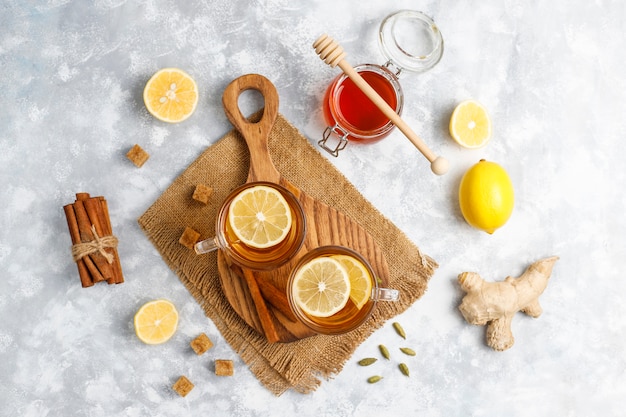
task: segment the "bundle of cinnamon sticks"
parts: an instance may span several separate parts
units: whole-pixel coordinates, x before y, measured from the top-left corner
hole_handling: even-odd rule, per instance
[[[87,193],[76,193],[76,201],[63,207],[67,221],[72,244],[72,254],[77,266],[82,287],[89,287],[104,280],[109,284],[118,284],[124,282],[122,270],[117,249],[117,240],[113,234],[106,200],[102,196],[92,197]]]

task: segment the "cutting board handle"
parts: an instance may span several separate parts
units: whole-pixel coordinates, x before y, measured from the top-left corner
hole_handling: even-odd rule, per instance
[[[226,116],[237,130],[241,133],[247,144],[250,154],[250,167],[247,182],[256,181],[266,181],[278,183],[280,176],[271,159],[268,144],[269,134],[272,129],[278,114],[279,98],[276,88],[266,77],[258,74],[247,74],[233,80],[226,88],[223,94],[222,100]],[[250,122],[241,112],[238,101],[240,94],[249,89],[256,90],[263,96],[264,102],[263,114],[258,122]]]

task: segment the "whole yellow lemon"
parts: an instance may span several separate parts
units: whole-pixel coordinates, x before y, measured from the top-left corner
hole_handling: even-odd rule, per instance
[[[491,234],[506,223],[511,215],[514,207],[514,192],[512,183],[506,171],[499,164],[481,159],[464,174],[459,187],[459,200],[461,211],[467,223],[476,228]]]

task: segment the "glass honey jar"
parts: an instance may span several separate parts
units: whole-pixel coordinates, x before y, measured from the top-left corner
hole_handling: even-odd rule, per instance
[[[438,28],[430,17],[419,11],[403,10],[387,16],[380,24],[378,42],[383,54],[388,59],[384,65],[366,64],[356,65],[354,69],[387,103],[399,116],[403,112],[404,96],[399,80],[400,74],[404,71],[420,73],[429,70],[439,62],[443,53],[443,39]],[[395,126],[369,99],[346,74],[341,74],[334,79],[326,90],[323,101],[323,114],[327,127],[318,143],[324,149],[334,156],[338,156],[339,152],[345,148],[349,141],[361,143],[373,143],[389,135]],[[333,136],[335,140],[333,145],[328,142]]]

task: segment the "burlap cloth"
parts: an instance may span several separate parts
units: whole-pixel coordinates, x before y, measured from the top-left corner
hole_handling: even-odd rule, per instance
[[[400,301],[393,303],[379,303],[372,317],[357,330],[341,336],[316,336],[290,343],[269,343],[238,316],[223,295],[218,274],[216,253],[199,256],[177,242],[186,226],[199,231],[204,239],[213,235],[216,214],[221,203],[232,189],[246,181],[249,164],[249,153],[243,138],[234,129],[203,152],[172,184],[137,221],[167,263],[194,297],[228,342],[266,388],[278,396],[290,388],[303,393],[314,391],[323,380],[339,372],[357,347],[361,343],[387,320],[404,311],[422,296],[437,265],[435,261],[423,253],[393,224],[371,205],[339,171],[328,161],[280,114],[268,140],[273,162],[282,176],[309,195],[344,213],[361,224],[373,237],[382,250],[389,266],[389,286],[400,290]],[[199,182],[214,187],[211,203],[206,206],[192,199],[193,190]]]

